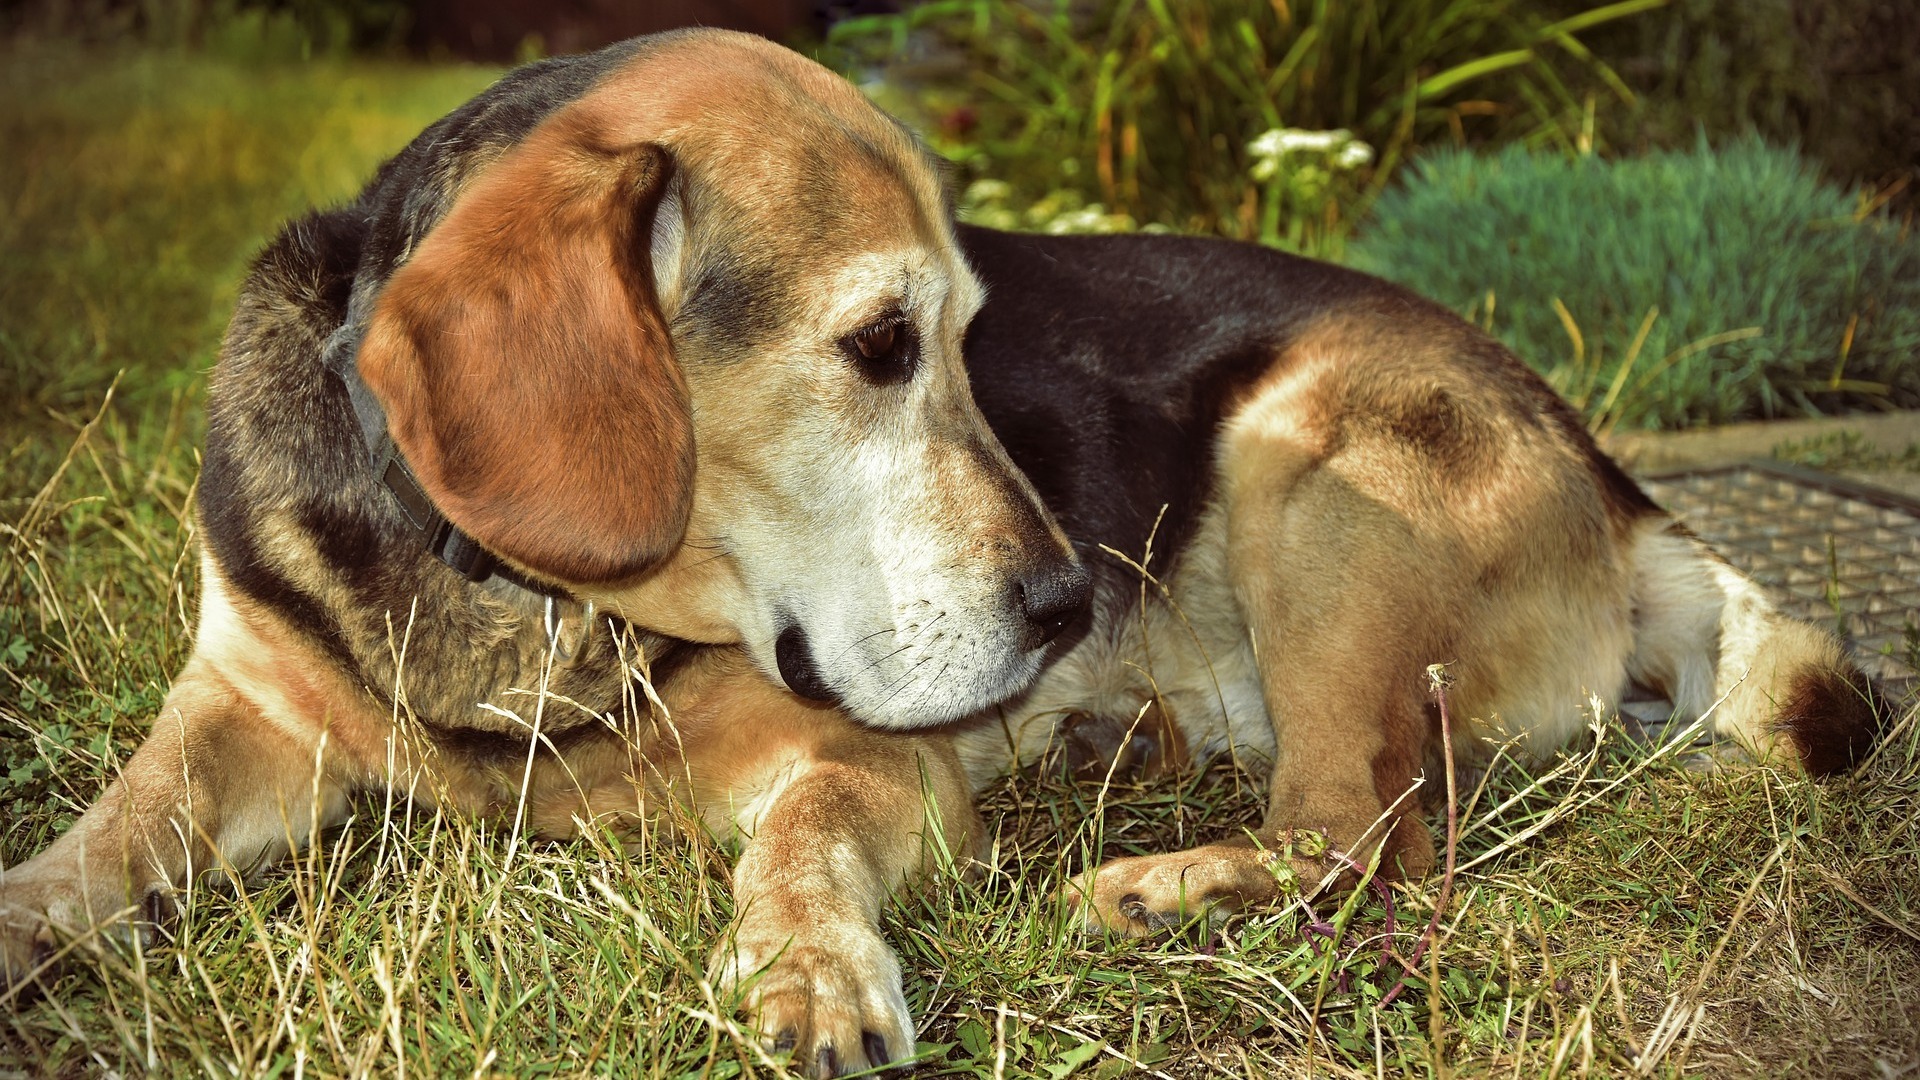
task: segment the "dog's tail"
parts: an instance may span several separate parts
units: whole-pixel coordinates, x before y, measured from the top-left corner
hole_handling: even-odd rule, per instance
[[[1863,758],[1879,734],[1886,707],[1863,672],[1846,656],[1839,641],[1826,630],[1782,614],[1761,589],[1675,520],[1662,515],[1640,521],[1632,549],[1636,640],[1628,671],[1638,682],[1665,691],[1681,717],[1697,717],[1712,709],[1714,733],[1735,738],[1761,758],[1798,761],[1810,775],[1839,773]]]

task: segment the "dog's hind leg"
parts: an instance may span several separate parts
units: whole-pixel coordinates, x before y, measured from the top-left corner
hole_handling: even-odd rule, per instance
[[[43,971],[65,942],[99,931],[151,930],[172,915],[175,894],[203,872],[218,870],[242,874],[285,853],[344,811],[347,795],[340,784],[320,771],[319,743],[273,723],[233,683],[197,656],[178,677],[144,744],[137,749],[103,797],[48,849],[21,865],[0,872],[0,975],[8,987]]]
[[[740,838],[743,848],[733,875],[736,918],[715,951],[711,967],[716,984],[743,995],[742,1002],[772,1047],[793,1050],[795,1068],[824,1077],[876,1067],[912,1056],[915,1041],[898,962],[879,932],[879,918],[890,894],[948,858],[965,863],[981,830],[968,783],[950,738],[862,730],[836,709],[804,701],[769,682],[741,654],[718,649],[663,692],[672,709],[697,810],[715,831]]]
[[[1428,693],[1428,666],[1468,660],[1460,632],[1487,609],[1486,596],[1514,588],[1479,568],[1509,565],[1485,549],[1515,529],[1494,511],[1478,511],[1487,528],[1462,528],[1462,506],[1530,506],[1557,481],[1550,471],[1492,464],[1500,432],[1474,418],[1473,386],[1457,390],[1429,385],[1442,364],[1419,364],[1421,342],[1382,344],[1383,356],[1404,354],[1411,369],[1401,381],[1361,375],[1350,345],[1336,340],[1300,350],[1223,428],[1216,445],[1216,492],[1177,577],[1213,563],[1229,588],[1250,647],[1274,741],[1267,814],[1258,830],[1192,851],[1114,860],[1074,882],[1087,924],[1138,935],[1197,916],[1261,903],[1378,856],[1385,876],[1418,877],[1432,865],[1433,848],[1417,787],[1436,725]]]
[[[1421,571],[1429,562],[1403,520],[1357,494],[1345,478],[1316,469],[1233,495],[1223,539],[1203,533],[1198,543],[1226,542],[1230,575],[1250,635],[1276,743],[1266,819],[1255,833],[1180,852],[1112,860],[1075,881],[1073,894],[1089,926],[1142,935],[1208,913],[1217,915],[1276,899],[1285,888],[1311,889],[1332,865],[1318,857],[1325,846],[1362,865],[1380,848],[1386,873],[1418,877],[1434,856],[1414,785],[1429,730],[1423,676],[1429,656],[1425,615],[1438,605],[1437,588]]]

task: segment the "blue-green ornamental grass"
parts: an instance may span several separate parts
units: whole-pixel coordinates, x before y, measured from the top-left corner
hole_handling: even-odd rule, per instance
[[[1490,156],[1450,150],[1425,156],[1376,202],[1372,219],[1348,250],[1351,263],[1416,288],[1489,327],[1585,411],[1596,428],[1652,428],[1920,404],[1920,240],[1908,226],[1873,211],[1868,200],[1824,182],[1797,152],[1750,140],[1616,161],[1508,149]]]

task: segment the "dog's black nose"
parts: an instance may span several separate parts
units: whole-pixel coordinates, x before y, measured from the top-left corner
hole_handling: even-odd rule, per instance
[[[1054,563],[1026,574],[1015,582],[1019,607],[1032,629],[1029,648],[1037,648],[1053,640],[1087,608],[1091,593],[1091,580],[1086,568],[1077,562]]]
[[[834,704],[838,704],[838,696],[820,675],[814,664],[806,636],[798,625],[788,625],[777,637],[775,650],[777,667],[783,680],[791,691],[800,696],[811,700]]]

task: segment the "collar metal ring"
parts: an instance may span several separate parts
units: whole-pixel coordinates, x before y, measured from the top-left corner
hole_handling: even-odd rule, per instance
[[[591,600],[581,603],[581,626],[575,642],[569,648],[563,640],[563,621],[556,598],[550,595],[544,601],[544,622],[549,648],[553,655],[555,663],[563,667],[574,667],[589,651],[595,627],[596,606]]]

